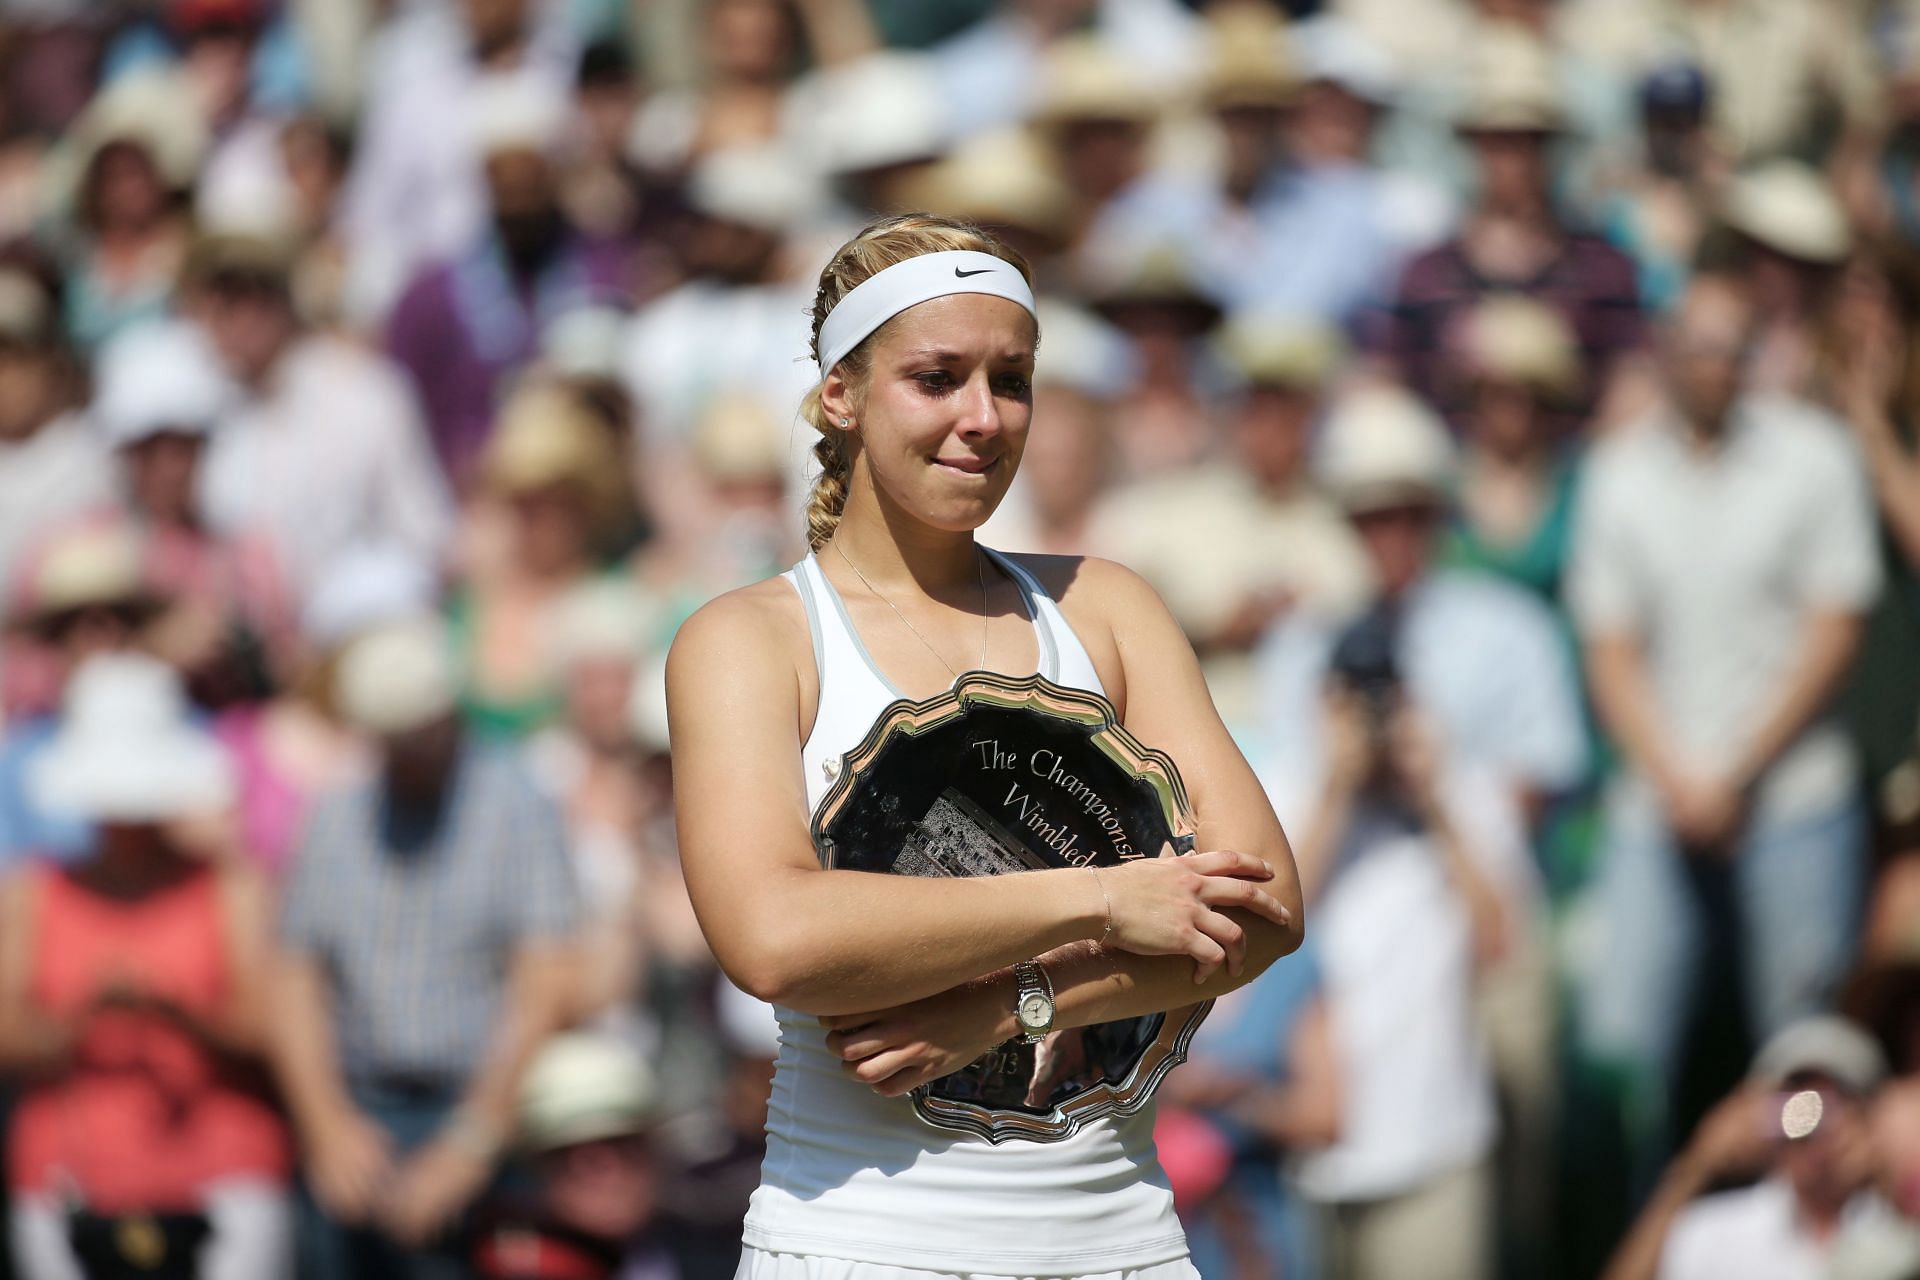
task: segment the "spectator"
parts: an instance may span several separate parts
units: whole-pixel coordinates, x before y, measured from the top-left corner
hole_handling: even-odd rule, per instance
[[[1667,401],[1650,420],[1601,442],[1591,456],[1576,518],[1569,592],[1599,715],[1626,758],[1607,795],[1603,860],[1594,889],[1603,933],[1582,1002],[1590,1044],[1609,1058],[1650,1069],[1656,1115],[1674,1082],[1707,919],[1703,886],[1728,885],[1751,1025],[1766,1035],[1817,1009],[1846,967],[1862,891],[1863,821],[1852,746],[1831,714],[1830,699],[1848,669],[1880,580],[1869,492],[1844,427],[1804,402],[1747,394],[1739,378],[1753,338],[1753,314],[1739,290],[1705,279],[1692,285],[1663,341]]]
[[[87,851],[64,867],[35,862],[12,871],[0,892],[7,946],[0,956],[0,1056],[29,1080],[8,1134],[12,1242],[23,1275],[35,1280],[78,1275],[162,1274],[240,1280],[288,1274],[292,1259],[289,1137],[264,1088],[265,1009],[261,982],[268,951],[268,906],[260,885],[238,864],[211,864],[174,834],[180,820],[222,810],[235,800],[235,780],[218,743],[189,724],[180,686],[167,668],[149,658],[111,654],[90,659],[70,684],[63,725],[30,775],[40,805],[97,827]]]
[[[457,490],[468,489],[511,375],[537,354],[540,334],[563,311],[622,301],[629,287],[618,245],[589,242],[570,225],[560,207],[553,152],[560,140],[565,102],[522,79],[488,83],[470,102],[486,182],[489,222],[479,236],[445,261],[431,265],[408,285],[388,318],[387,349],[412,377],[440,463]]]
[[[534,730],[558,713],[560,700],[551,639],[560,603],[606,564],[612,537],[627,526],[622,461],[605,426],[562,384],[527,384],[502,410],[500,425],[480,466],[480,480],[499,511],[475,508],[476,523],[498,514],[501,546],[496,556],[480,551],[471,557],[464,583],[449,604],[456,649],[465,678],[463,708],[471,726],[487,734],[520,735]]]
[[[658,1234],[659,1183],[667,1174],[654,1150],[651,1131],[657,1120],[657,1089],[645,1062],[627,1046],[576,1032],[550,1041],[530,1067],[519,1100],[519,1135],[536,1183],[529,1203],[500,1205],[476,1240],[474,1268],[480,1280],[680,1280],[682,1270]]]
[[[1842,1019],[1826,1016],[1791,1023],[1775,1034],[1756,1058],[1748,1081],[1715,1108],[1671,1167],[1606,1273],[1606,1280],[1698,1280],[1734,1275],[1760,1280],[1825,1280],[1829,1260],[1846,1248],[1848,1237],[1875,1230],[1888,1209],[1872,1193],[1867,1115],[1887,1070],[1879,1050],[1863,1031]],[[1763,1180],[1741,1189],[1703,1196],[1719,1179],[1760,1172]]]
[[[50,813],[39,804],[28,781],[36,759],[52,746],[64,718],[61,693],[72,675],[91,657],[133,649],[163,604],[142,579],[140,544],[126,523],[112,519],[72,525],[49,537],[29,568],[14,613],[39,649],[31,651],[44,679],[31,713],[9,723],[0,742],[0,862],[32,854],[57,857],[81,854],[94,843],[90,828],[72,815]]]
[[[1488,570],[1532,591],[1550,605],[1558,606],[1571,529],[1575,467],[1569,435],[1556,420],[1556,410],[1577,396],[1581,374],[1571,332],[1557,311],[1520,297],[1494,297],[1478,305],[1460,326],[1457,367],[1464,382],[1463,453],[1458,515],[1443,553],[1450,564]]]
[[[1403,391],[1361,386],[1335,402],[1324,428],[1318,472],[1337,503],[1345,510],[1368,557],[1376,590],[1399,608],[1400,667],[1414,700],[1432,717],[1451,756],[1492,768],[1530,803],[1578,784],[1587,761],[1574,673],[1550,613],[1524,592],[1487,576],[1435,566],[1456,473],[1455,451],[1439,419]],[[1321,678],[1337,638],[1339,623],[1298,611],[1281,620],[1260,647],[1263,723],[1281,757],[1320,750]]]
[[[1221,346],[1241,385],[1228,407],[1229,453],[1217,461],[1163,474],[1113,494],[1099,505],[1091,545],[1127,564],[1155,584],[1200,654],[1216,704],[1230,725],[1247,722],[1254,708],[1248,655],[1280,616],[1293,607],[1325,615],[1342,615],[1363,605],[1372,575],[1351,525],[1314,483],[1308,466],[1310,432],[1344,352],[1338,335],[1322,324],[1242,318],[1230,323]]]
[[[0,589],[11,594],[27,550],[54,526],[111,498],[113,479],[109,455],[74,406],[81,387],[60,334],[56,290],[28,264],[12,258],[0,266]]]
[[[1744,382],[1754,392],[1773,392],[1832,402],[1837,362],[1847,353],[1832,350],[1828,328],[1835,288],[1852,247],[1852,235],[1844,209],[1823,177],[1796,161],[1777,161],[1732,179],[1720,212],[1737,242],[1727,273],[1743,282],[1749,293],[1756,323]]]
[[[1401,372],[1410,386],[1454,416],[1460,408],[1458,389],[1447,387],[1444,370],[1449,332],[1477,302],[1494,292],[1519,292],[1560,310],[1575,332],[1589,380],[1589,399],[1607,385],[1621,356],[1638,347],[1642,329],[1632,263],[1609,244],[1570,225],[1553,206],[1548,171],[1549,146],[1562,124],[1562,111],[1547,52],[1531,36],[1496,29],[1481,41],[1471,99],[1456,124],[1472,155],[1479,184],[1474,203],[1456,236],[1411,260],[1401,278],[1396,297],[1370,324],[1370,346]]]
[[[310,330],[302,323],[290,292],[289,261],[285,247],[256,237],[225,236],[206,239],[195,249],[183,285],[185,310],[202,327],[241,395],[212,441],[201,491],[208,523],[217,532],[265,529],[294,592],[304,595],[325,571],[329,561],[357,542],[391,540],[431,562],[440,556],[451,524],[448,498],[403,374],[391,364],[337,337]]]
[[[379,740],[380,772],[329,797],[315,810],[286,892],[280,935],[286,956],[275,981],[276,1053],[281,1083],[300,1134],[312,1195],[304,1250],[311,1275],[356,1280],[463,1275],[456,1229],[465,1208],[487,1187],[512,1126],[514,1100],[527,1063],[573,1005],[570,935],[577,907],[558,819],[512,758],[462,734],[454,713],[454,674],[439,624],[419,622],[382,629],[356,642],[340,664],[338,700],[347,719]]]
[[[1322,1274],[1310,1211],[1283,1173],[1283,1163],[1336,1142],[1342,1105],[1340,1067],[1334,1051],[1332,1019],[1310,943],[1292,964],[1271,968],[1252,983],[1220,999],[1197,1034],[1185,1065],[1168,1078],[1157,1095],[1162,1107],[1155,1142],[1169,1168],[1178,1168],[1188,1147],[1207,1142],[1224,1143],[1229,1159],[1193,1204],[1175,1176],[1176,1199],[1201,1275],[1225,1277],[1316,1276]]]

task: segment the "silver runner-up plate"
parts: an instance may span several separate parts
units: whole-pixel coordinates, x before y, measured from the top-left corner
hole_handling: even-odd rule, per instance
[[[1063,867],[1114,866],[1172,849],[1191,853],[1195,828],[1184,786],[1170,757],[1143,745],[1119,723],[1113,704],[1095,693],[1063,687],[1038,675],[1016,678],[970,670],[948,691],[922,702],[902,700],[885,709],[862,742],[848,754],[812,822],[812,837],[823,867],[916,876],[995,875]],[[978,1135],[993,1144],[1010,1139],[1058,1142],[1094,1118],[1140,1112],[1164,1076],[1182,1060],[1211,1000],[1171,1011],[1057,1032],[1041,1047],[1012,1039],[958,1071],[912,1091],[912,1106],[929,1125]]]

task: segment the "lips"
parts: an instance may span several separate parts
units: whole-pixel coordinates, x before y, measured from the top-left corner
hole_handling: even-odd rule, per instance
[[[935,464],[964,474],[979,475],[990,473],[998,464],[999,458],[986,459],[969,456],[962,456],[953,458],[934,458]]]

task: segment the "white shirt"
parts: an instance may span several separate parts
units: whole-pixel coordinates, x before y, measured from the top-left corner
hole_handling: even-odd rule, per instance
[[[1657,1280],[1721,1280],[1733,1276],[1745,1280],[1827,1280],[1831,1273],[1829,1264],[1843,1241],[1880,1228],[1890,1214],[1883,1202],[1868,1194],[1858,1195],[1846,1206],[1839,1231],[1824,1241],[1811,1235],[1799,1218],[1792,1189],[1782,1178],[1771,1178],[1749,1187],[1705,1196],[1686,1206],[1674,1220],[1660,1257]]]
[[[1709,452],[1694,448],[1675,425],[1659,419],[1606,438],[1591,455],[1578,502],[1569,579],[1569,602],[1582,635],[1627,634],[1641,641],[1666,732],[1685,758],[1707,768],[1727,767],[1773,705],[1800,651],[1809,617],[1820,611],[1865,612],[1881,585],[1871,490],[1844,425],[1812,405],[1779,397],[1750,397],[1736,405],[1726,439]],[[1761,780],[1756,809],[1773,817],[1832,804],[1853,785],[1853,749],[1834,719],[1815,719]]]
[[[11,602],[22,560],[34,545],[66,519],[116,499],[115,474],[108,448],[84,416],[68,412],[46,423],[25,439],[17,442],[0,441],[0,615]]]
[[[394,545],[425,563],[438,563],[451,533],[452,512],[446,485],[428,446],[422,419],[400,372],[384,358],[332,336],[314,335],[298,339],[272,372],[264,392],[230,412],[213,437],[201,479],[201,498],[211,523],[222,530],[257,529],[271,537],[297,598],[306,596],[334,557],[356,545]]]
[[[1300,1158],[1296,1173],[1302,1193],[1321,1201],[1363,1201],[1394,1196],[1486,1155],[1496,1133],[1492,1078],[1473,1005],[1474,975],[1468,912],[1427,833],[1364,803],[1357,805],[1323,897],[1311,909],[1312,927],[1322,966],[1341,1081],[1340,1137],[1333,1145]],[[1471,858],[1513,897],[1537,899],[1524,828],[1510,789],[1489,769],[1455,769],[1444,784],[1449,811]],[[1276,788],[1273,799],[1285,827],[1301,831],[1310,820],[1320,789],[1297,778]]]
[[[1575,672],[1563,637],[1547,608],[1525,592],[1488,575],[1445,571],[1434,573],[1410,590],[1404,603],[1398,659],[1402,678],[1414,702],[1435,718],[1448,753],[1491,766],[1510,779],[1553,790],[1574,785],[1585,770],[1587,750]],[[1318,754],[1328,660],[1341,631],[1338,623],[1297,611],[1277,625],[1259,653],[1262,706],[1261,745],[1278,760]]]

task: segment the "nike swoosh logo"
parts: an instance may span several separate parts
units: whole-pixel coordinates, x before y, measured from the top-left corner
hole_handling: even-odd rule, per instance
[[[964,271],[956,267],[954,273],[957,278],[963,278],[986,273],[992,270],[991,268],[985,268],[968,271]]]

